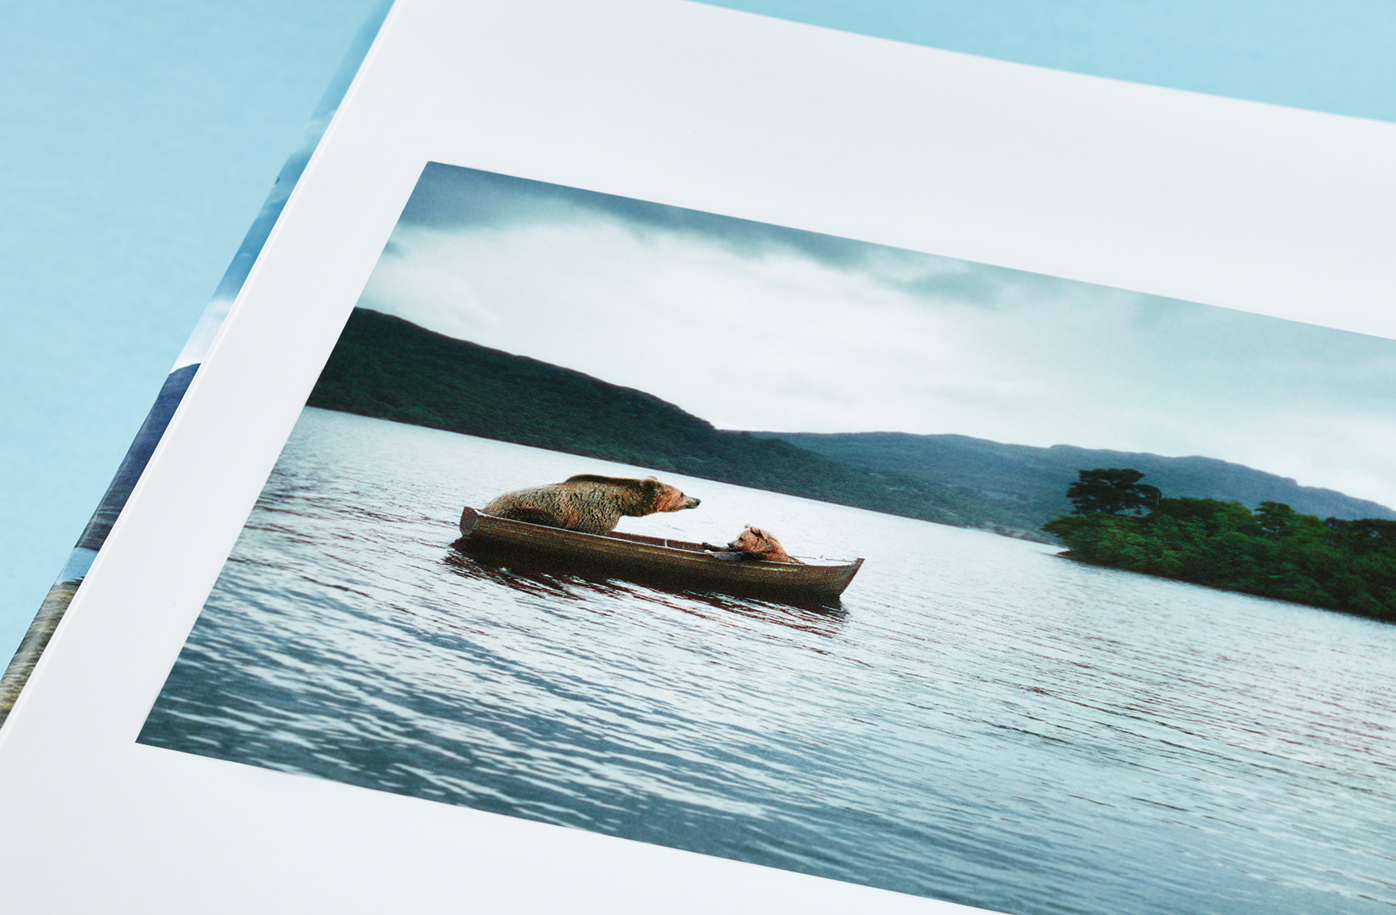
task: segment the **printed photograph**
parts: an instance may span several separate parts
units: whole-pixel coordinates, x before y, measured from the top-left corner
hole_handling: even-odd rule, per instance
[[[1396,557],[1396,341],[433,162],[426,167],[138,739],[153,746],[1008,913],[1377,913],[1396,907]]]

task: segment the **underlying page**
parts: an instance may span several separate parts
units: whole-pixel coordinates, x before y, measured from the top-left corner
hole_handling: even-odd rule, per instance
[[[263,245],[364,58],[390,8],[392,0],[385,0],[360,29],[307,125],[299,148],[291,154],[194,330],[171,371],[102,498],[0,678],[0,727],[4,722],[135,487]]]

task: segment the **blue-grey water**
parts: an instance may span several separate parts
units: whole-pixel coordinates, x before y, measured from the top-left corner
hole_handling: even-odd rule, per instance
[[[307,408],[139,738],[149,744],[1014,913],[1388,913],[1396,901],[1396,625],[1071,563],[1042,545],[662,473],[704,502],[697,510],[623,521],[621,529],[725,542],[749,522],[774,530],[793,554],[868,558],[835,614],[752,600],[673,594],[633,584],[521,573],[481,565],[451,549],[460,508],[514,488],[590,471],[633,475],[646,469]]]

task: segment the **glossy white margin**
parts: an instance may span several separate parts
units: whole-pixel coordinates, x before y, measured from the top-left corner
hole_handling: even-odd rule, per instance
[[[1109,81],[946,53],[669,0],[512,0],[509,4],[400,0],[285,209],[139,485],[0,735],[0,878],[6,907],[16,911],[379,912],[445,910],[529,912],[953,912],[963,907],[139,745],[133,742],[425,162],[438,161],[1396,338],[1396,126]]]

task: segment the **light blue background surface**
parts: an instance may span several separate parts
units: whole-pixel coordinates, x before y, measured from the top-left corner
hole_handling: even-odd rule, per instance
[[[92,511],[331,75],[376,0],[165,0],[0,3],[0,565],[0,666],[7,660]],[[1349,0],[1212,0],[930,0],[727,0],[720,5],[957,51],[1161,85],[1396,122],[1396,2]]]

